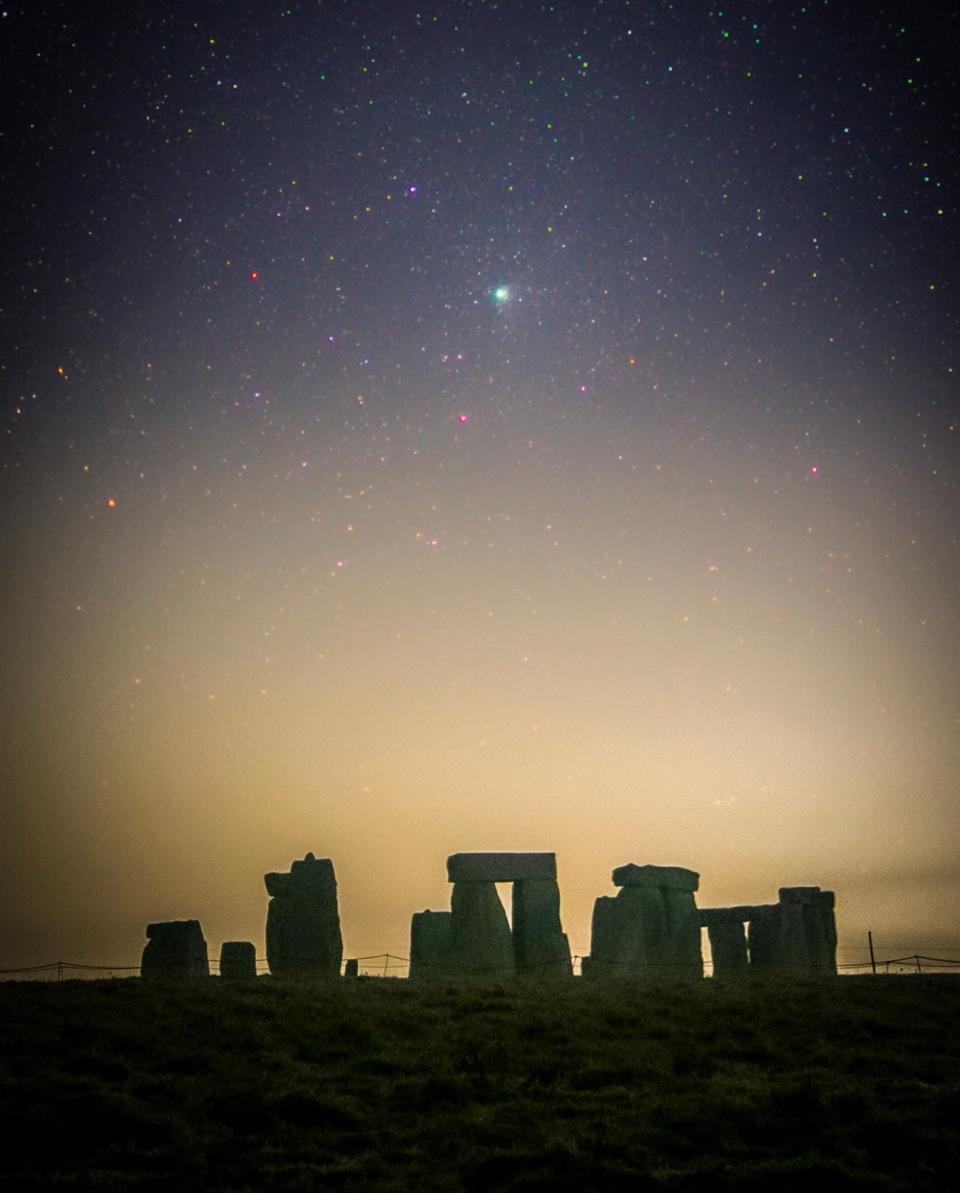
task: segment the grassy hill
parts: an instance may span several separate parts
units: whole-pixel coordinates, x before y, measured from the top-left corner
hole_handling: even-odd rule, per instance
[[[243,985],[214,979],[162,984],[130,980],[0,985],[0,1120],[8,1130],[0,1155],[0,1186],[6,1189],[243,1190],[777,1190],[944,1190],[960,1187],[960,979],[947,976],[848,978],[794,985],[701,983],[672,990],[571,981],[557,985],[423,986],[399,980],[361,979],[299,984],[262,979]]]

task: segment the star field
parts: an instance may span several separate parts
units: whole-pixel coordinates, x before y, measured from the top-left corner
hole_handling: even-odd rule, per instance
[[[18,896],[0,920],[3,955],[136,956],[146,920],[199,915],[209,938],[262,939],[262,873],[312,849],[336,862],[349,952],[404,951],[410,912],[447,902],[443,858],[459,849],[556,849],[570,942],[587,952],[590,907],[613,866],[633,860],[699,869],[703,904],[766,902],[781,884],[836,887],[842,946],[855,951],[868,925],[909,946],[955,940],[958,746],[958,308],[956,15],[921,3],[854,12],[835,3],[440,5],[327,3],[133,6],[108,18],[63,4],[3,9],[1,321],[4,767],[11,814],[1,862]]]

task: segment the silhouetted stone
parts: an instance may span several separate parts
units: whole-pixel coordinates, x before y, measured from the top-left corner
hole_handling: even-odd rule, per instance
[[[672,888],[660,889],[664,904],[665,922],[665,931],[658,961],[666,978],[703,978],[703,968],[700,921],[694,895],[691,891]]]
[[[560,917],[560,895],[557,880],[521,880],[514,882],[512,893],[512,930],[515,961],[517,972],[535,977],[559,977],[573,975],[568,942],[563,932]]]
[[[708,927],[718,923],[744,923],[769,913],[777,904],[769,904],[765,905],[741,905],[722,908],[698,908],[701,926]]]
[[[581,970],[583,976],[593,978],[627,976],[627,967],[630,963],[625,955],[626,943],[625,922],[620,914],[622,907],[614,896],[602,896],[595,899],[591,928],[591,955],[583,959]]]
[[[592,977],[604,976],[661,980],[702,977],[703,968],[700,940],[700,918],[693,893],[699,881],[696,872],[673,867],[627,865],[614,870],[614,881],[622,887],[616,898],[602,897],[595,901],[592,928],[590,961],[585,973]]]
[[[451,901],[451,968],[457,975],[470,976],[483,975],[505,977],[512,975],[515,969],[512,937],[509,923],[493,882],[466,881],[454,883]]]
[[[256,957],[254,944],[246,941],[223,942],[221,947],[219,971],[221,978],[234,979],[251,979],[256,977]]]
[[[413,914],[411,921],[410,968],[409,976],[413,979],[438,980],[450,976],[452,944],[452,913],[448,911],[433,911],[429,909]]]
[[[737,918],[725,920],[719,918],[708,925],[708,932],[713,962],[713,976],[717,978],[738,977],[745,975],[748,971],[749,965],[746,934],[743,921]]]
[[[453,855],[447,858],[448,880],[453,883],[470,882],[513,882],[523,880],[555,880],[557,875],[556,868],[556,858],[554,853],[506,853],[463,853]]]
[[[747,932],[748,948],[751,970],[771,970],[780,963],[779,942],[781,918],[781,905],[767,905],[749,920]]]
[[[265,874],[265,884],[272,897],[268,906],[266,933],[267,962],[273,976],[339,976],[342,959],[342,941],[337,900],[337,886],[331,859],[317,859],[309,852],[304,859],[293,862],[289,874]]]
[[[357,958],[346,959],[344,971],[344,977],[349,978],[355,978],[359,976],[359,962]]]
[[[209,975],[207,946],[198,920],[183,920],[148,924],[146,930],[148,942],[143,951],[141,962],[141,976],[145,978],[177,978],[204,977]]]
[[[669,866],[641,865],[630,863],[616,868],[612,874],[613,885],[619,887],[651,887],[663,890],[675,890],[685,892],[696,892],[699,885],[699,873],[680,867]]]
[[[833,892],[825,892],[816,887],[780,888],[780,933],[775,964],[798,973],[813,976],[836,973],[836,936]]]
[[[291,873],[271,872],[264,875],[264,878],[267,891],[271,897],[277,897],[285,895],[289,893]]]

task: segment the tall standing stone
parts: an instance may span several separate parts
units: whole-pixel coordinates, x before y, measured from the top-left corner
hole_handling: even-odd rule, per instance
[[[141,962],[141,977],[146,978],[179,978],[204,977],[209,975],[209,967],[207,947],[198,919],[147,924],[146,932],[148,942],[143,951]]]
[[[515,964],[518,973],[541,978],[569,976],[573,974],[568,942],[561,925],[559,888],[555,879],[525,879],[514,881],[512,893],[512,928]]]
[[[813,976],[836,973],[836,931],[834,917],[834,894],[830,891],[823,891],[818,887],[780,888],[781,921],[778,959],[782,967],[803,975]]]
[[[267,959],[271,974],[275,976],[339,976],[343,950],[337,898],[337,887],[332,860],[318,859],[310,852],[304,859],[293,862],[289,873],[269,873],[265,875],[266,888],[271,897],[268,909],[266,932]]]
[[[515,967],[511,929],[494,882],[467,881],[454,883],[451,900],[451,968],[458,975],[506,978],[513,975]]]
[[[718,921],[708,924],[708,933],[713,964],[713,974],[714,978],[741,977],[748,972],[749,965],[746,934],[743,921],[736,919]]]

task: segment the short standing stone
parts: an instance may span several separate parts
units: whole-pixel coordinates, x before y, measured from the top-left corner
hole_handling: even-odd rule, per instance
[[[268,906],[266,933],[267,962],[273,976],[339,976],[342,959],[342,943],[334,869],[331,859],[318,859],[310,852],[304,858],[293,862],[289,874],[265,874],[265,884],[272,897]]]
[[[141,963],[141,976],[145,978],[183,978],[209,976],[209,968],[207,946],[198,920],[184,920],[148,924],[146,930],[148,942],[143,951]]]
[[[245,941],[229,941],[222,943],[220,957],[219,971],[221,978],[249,980],[256,977],[256,957],[254,943]]]
[[[452,939],[452,913],[448,911],[424,911],[413,914],[411,921],[410,968],[409,975],[411,979],[436,980],[448,977],[451,959]]]
[[[506,852],[502,853],[464,853],[452,855],[447,859],[448,879],[451,883],[472,882],[512,882],[524,880],[555,880],[557,875],[556,866],[556,857],[554,853],[536,853]]]

